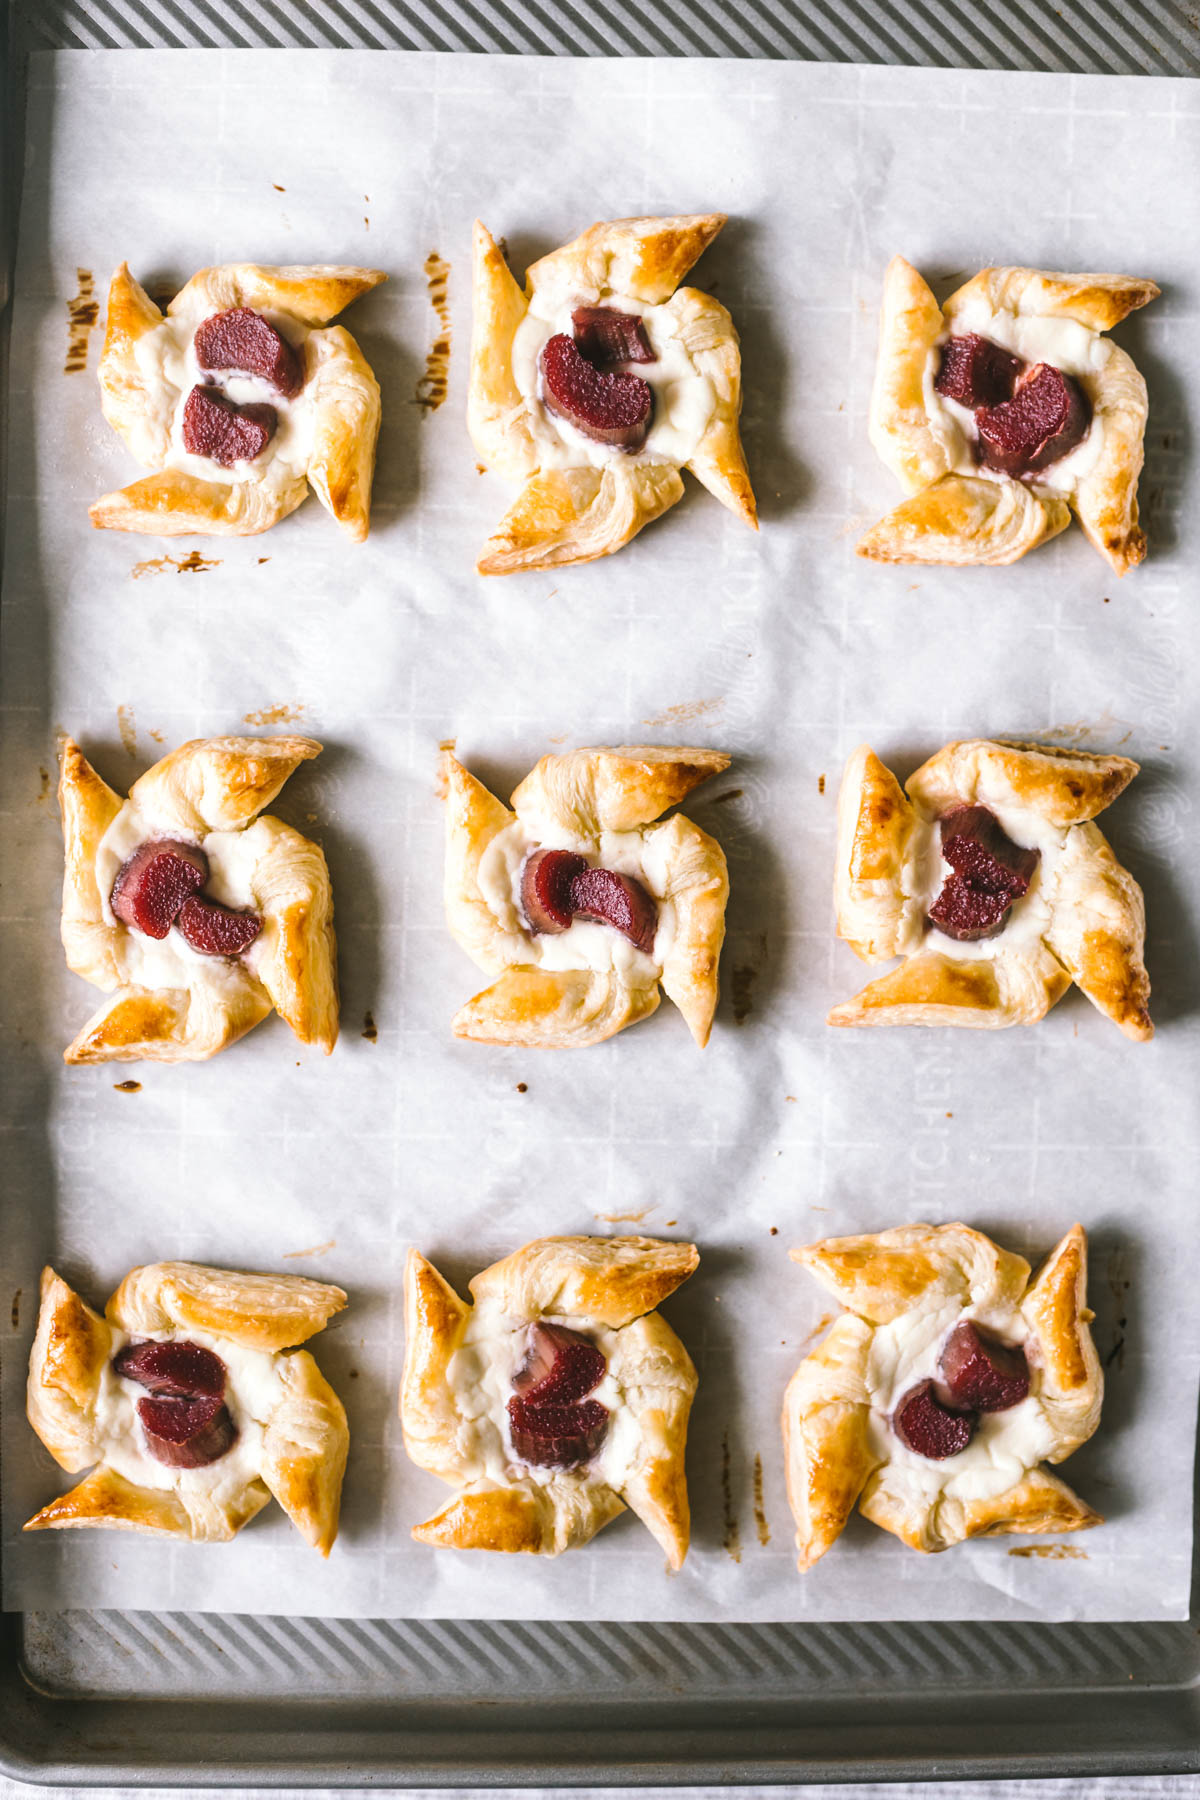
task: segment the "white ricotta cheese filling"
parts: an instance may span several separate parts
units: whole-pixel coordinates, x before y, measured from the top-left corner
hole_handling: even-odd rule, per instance
[[[143,427],[147,450],[139,458],[148,465],[176,468],[202,480],[232,483],[256,480],[278,488],[290,485],[307,471],[313,445],[315,410],[309,381],[294,399],[288,400],[263,378],[201,369],[196,359],[193,340],[198,326],[213,313],[198,296],[196,306],[169,318],[137,340],[133,351],[150,400],[150,415]],[[214,383],[235,404],[267,403],[277,414],[277,431],[259,457],[226,466],[185,450],[182,427],[184,407],[194,386]],[[303,368],[307,329],[293,319],[256,308],[297,351]],[[159,448],[157,456],[150,448],[151,440]]]
[[[514,338],[512,356],[514,379],[524,402],[543,468],[578,467],[582,461],[598,467],[613,461],[666,463],[681,468],[691,459],[717,407],[713,382],[699,371],[680,334],[678,317],[670,304],[647,307],[632,299],[605,293],[538,290]],[[653,390],[653,408],[646,442],[635,453],[593,440],[545,407],[540,356],[548,340],[557,333],[574,336],[572,316],[575,307],[602,305],[641,318],[657,360],[621,367],[647,381]]]
[[[224,1456],[199,1469],[178,1469],[162,1463],[150,1452],[137,1410],[137,1400],[149,1397],[149,1389],[116,1373],[110,1359],[102,1371],[95,1412],[97,1438],[103,1462],[136,1486],[210,1497],[219,1504],[236,1501],[261,1470],[265,1426],[285,1396],[277,1354],[254,1351],[196,1330],[132,1335],[112,1327],[112,1357],[129,1341],[193,1342],[216,1353],[228,1371],[224,1400],[238,1432],[235,1442]]]
[[[448,1363],[447,1378],[463,1421],[464,1447],[476,1466],[476,1479],[486,1478],[502,1486],[524,1478],[543,1485],[565,1476],[621,1490],[635,1457],[640,1433],[636,1416],[625,1403],[623,1391],[613,1371],[618,1332],[588,1325],[585,1331],[610,1364],[604,1379],[585,1399],[598,1401],[610,1414],[604,1441],[592,1459],[571,1469],[525,1464],[512,1446],[506,1403],[513,1397],[513,1378],[527,1360],[530,1321],[514,1319],[486,1300],[475,1305],[462,1345]],[[579,1322],[547,1315],[545,1322],[579,1330]]]
[[[976,462],[973,450],[978,438],[973,411],[939,393],[934,383],[940,367],[942,348],[949,337],[976,334],[993,341],[1031,366],[1048,362],[1078,380],[1094,407],[1098,379],[1112,355],[1110,340],[1077,321],[1055,316],[992,312],[981,295],[957,312],[952,328],[943,333],[928,355],[923,377],[924,400],[931,427],[943,447],[953,472],[998,480],[1011,479]],[[1065,496],[1073,493],[1099,460],[1104,435],[1102,423],[1094,414],[1087,433],[1073,450],[1045,469],[1021,478],[1029,484]]]
[[[910,1451],[891,1427],[892,1414],[908,1392],[925,1379],[936,1379],[942,1347],[953,1326],[970,1319],[1008,1344],[1026,1345],[1029,1330],[1019,1312],[998,1314],[952,1302],[936,1311],[908,1314],[876,1329],[869,1352],[866,1382],[870,1401],[869,1436],[873,1453],[894,1471],[902,1469],[905,1484],[932,1506],[940,1492],[964,1501],[984,1500],[1005,1492],[1049,1454],[1056,1437],[1038,1396],[1041,1375],[1036,1361],[1030,1360],[1030,1393],[1020,1404],[999,1412],[979,1414],[975,1435],[966,1449],[939,1462]]]
[[[253,971],[262,943],[262,934],[237,958],[201,954],[192,948],[174,924],[164,939],[156,940],[117,919],[111,909],[111,893],[120,869],[143,843],[157,839],[194,842],[203,850],[209,861],[209,877],[199,893],[236,910],[257,910],[252,885],[254,868],[269,849],[268,833],[260,819],[241,829],[212,832],[195,839],[186,837],[174,824],[156,820],[127,799],[100,841],[96,857],[96,876],[105,922],[121,927],[114,951],[125,983],[153,989],[190,987],[202,967],[208,980],[238,983],[242,978],[241,963]]]
[[[928,913],[953,871],[942,855],[940,821],[920,818],[913,832],[902,880],[906,901],[897,949],[900,954],[910,955],[920,951],[935,952],[956,960],[993,959],[1001,954],[1019,956],[1042,940],[1050,924],[1060,863],[1068,829],[1051,825],[1041,814],[1027,808],[990,806],[989,810],[1008,837],[1021,848],[1037,848],[1041,854],[1026,894],[1015,900],[998,935],[971,941],[959,941],[948,936],[929,923]]]
[[[621,832],[605,832],[593,839],[572,837],[556,824],[540,829],[534,820],[517,820],[490,841],[477,868],[479,892],[502,928],[513,940],[514,960],[552,970],[587,969],[616,972],[629,987],[649,986],[658,980],[674,937],[676,923],[674,903],[667,897],[668,872],[665,848],[657,843],[659,827]],[[584,856],[596,866],[636,878],[657,901],[658,919],[652,952],[646,954],[610,925],[577,918],[564,933],[531,932],[521,906],[521,875],[528,853],[539,848],[566,849]]]

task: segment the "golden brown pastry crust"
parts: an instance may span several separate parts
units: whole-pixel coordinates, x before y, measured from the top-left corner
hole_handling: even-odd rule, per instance
[[[491,1043],[551,1048],[580,1047],[599,1042],[654,1012],[659,1003],[659,984],[683,1014],[698,1045],[707,1044],[715,1009],[728,882],[724,855],[717,842],[680,814],[657,826],[654,822],[702,781],[728,767],[728,756],[706,749],[642,747],[588,748],[542,759],[517,788],[507,809],[447,751],[441,760],[446,802],[445,906],[451,935],[494,982],[454,1016],[455,1035]],[[674,905],[675,928],[656,976],[637,982],[614,969],[549,969],[539,966],[535,939],[515,917],[507,923],[489,904],[480,882],[480,864],[492,840],[519,821],[536,841],[543,830],[594,848],[603,832],[639,832],[664,873],[654,898]]]
[[[1132,781],[1138,766],[1125,757],[1060,750],[1028,744],[973,740],[946,745],[909,778],[906,795],[869,746],[860,746],[847,763],[840,796],[835,898],[839,933],[866,962],[880,962],[902,954],[906,960],[828,1014],[828,1023],[839,1026],[914,1024],[996,1028],[1039,1021],[1075,981],[1092,1002],[1136,1042],[1150,1039],[1149,982],[1143,962],[1145,926],[1142,890],[1120,863],[1093,821]],[[958,807],[976,804],[992,809],[1022,808],[1063,834],[1052,866],[1041,872],[1048,913],[1040,938],[1009,939],[1001,932],[984,956],[955,955],[924,937],[914,843],[919,831]]]
[[[251,1274],[173,1261],[132,1270],[112,1296],[102,1320],[49,1267],[43,1271],[41,1308],[29,1372],[26,1412],[38,1436],[62,1467],[73,1472],[98,1464],[81,1483],[37,1512],[25,1530],[108,1526],[225,1542],[275,1496],[308,1542],[327,1556],[336,1536],[341,1487],[349,1442],[345,1410],[306,1350],[292,1349],[318,1333],[347,1302],[343,1290],[300,1277]],[[216,1340],[218,1355],[229,1346],[275,1355],[280,1387],[277,1403],[260,1421],[263,1431],[260,1467],[238,1483],[224,1482],[210,1491],[181,1483],[179,1470],[166,1488],[139,1486],[104,1461],[108,1440],[97,1409],[116,1330],[126,1338],[203,1334]]]
[[[954,473],[954,457],[931,415],[924,385],[931,351],[965,314],[1056,317],[1072,321],[1099,335],[1160,294],[1154,282],[1109,274],[1070,275],[1024,268],[983,269],[940,307],[919,273],[900,256],[885,271],[877,368],[870,413],[870,437],[875,448],[910,496],[862,537],[857,553],[876,561],[984,565],[1008,564],[1066,528],[1073,509],[1094,546],[1120,576],[1144,558],[1146,543],[1138,524],[1137,485],[1142,465],[1147,406],[1145,383],[1125,351],[1110,345],[1104,365],[1080,378],[1091,402],[1100,445],[1097,459],[1066,496],[1003,475]]]
[[[790,1252],[848,1309],[813,1353],[802,1361],[786,1393],[783,1414],[784,1453],[801,1572],[808,1570],[838,1538],[856,1501],[863,1514],[916,1549],[932,1553],[974,1536],[1078,1530],[1102,1523],[1101,1517],[1038,1463],[1001,1493],[964,1496],[914,1478],[904,1462],[880,1453],[878,1434],[872,1443],[869,1358],[876,1329],[910,1317],[915,1320],[970,1309],[972,1316],[1020,1315],[1029,1331],[1025,1346],[1034,1394],[1048,1425],[1046,1460],[1060,1463],[1092,1435],[1099,1421],[1103,1384],[1086,1307],[1086,1236],[1076,1224],[1052,1254],[1031,1286],[1029,1264],[967,1226],[914,1224],[875,1234],[828,1240]],[[928,1463],[930,1475],[948,1464]]]
[[[346,306],[387,278],[381,271],[351,267],[228,265],[202,270],[173,298],[164,315],[121,263],[110,283],[105,341],[99,368],[103,416],[152,474],[95,501],[89,511],[94,527],[163,535],[253,535],[268,529],[301,504],[310,487],[352,540],[362,542],[368,534],[371,484],[380,418],[379,386],[357,343],[343,327],[329,324]],[[168,464],[177,391],[136,347],[171,318],[188,334],[210,314],[242,306],[282,314],[304,330],[305,397],[312,410],[312,440],[305,464],[286,475],[273,461],[243,480],[221,480]]]
[[[597,468],[581,454],[576,464],[543,468],[530,402],[521,394],[513,369],[513,342],[540,284],[583,294],[623,296],[673,311],[676,331],[698,373],[709,380],[715,401],[710,420],[686,466],[724,506],[757,529],[756,507],[740,440],[741,376],[737,333],[725,308],[710,295],[677,285],[724,224],[725,214],[628,219],[599,224],[529,267],[525,291],[517,284],[497,243],[480,221],[474,225],[473,324],[467,419],[475,449],[486,468],[524,485],[476,563],[481,574],[502,574],[585,562],[614,552],[682,497],[683,484],[676,464],[616,453]]]
[[[539,1239],[480,1273],[470,1284],[473,1306],[463,1303],[426,1258],[411,1250],[405,1276],[406,1353],[399,1402],[406,1449],[414,1462],[459,1489],[440,1511],[412,1531],[415,1539],[440,1547],[475,1548],[554,1555],[588,1540],[628,1505],[642,1519],[666,1553],[672,1569],[681,1566],[688,1548],[690,1521],[684,1463],[688,1416],[696,1385],[695,1370],[679,1338],[653,1308],[692,1274],[699,1260],[695,1246],[640,1238],[579,1238]],[[609,1373],[620,1385],[620,1404],[636,1418],[637,1434],[617,1487],[592,1464],[571,1470],[518,1473],[507,1467],[501,1480],[490,1470],[472,1414],[461,1408],[451,1362],[463,1348],[475,1307],[510,1330],[546,1316],[584,1332],[606,1331]]]
[[[62,745],[59,793],[65,848],[62,936],[68,967],[111,995],[64,1053],[69,1063],[133,1060],[177,1061],[207,1059],[278,1009],[301,1041],[331,1052],[337,1036],[338,1010],[331,890],[324,855],[317,845],[263,811],[301,762],[320,754],[320,744],[302,737],[195,739],[164,757],[132,784],[127,804],[101,780],[72,739]],[[124,960],[130,929],[107,915],[97,869],[98,846],[125,803],[152,820],[154,833],[197,842],[211,832],[256,828],[261,848],[250,878],[251,897],[264,925],[249,959],[213,958],[214,969],[198,962],[181,963],[188,986],[149,989],[127,978]]]

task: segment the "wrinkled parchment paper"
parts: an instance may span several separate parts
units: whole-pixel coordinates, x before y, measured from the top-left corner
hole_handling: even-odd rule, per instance
[[[375,1615],[740,1619],[972,1617],[1158,1619],[1187,1611],[1199,1320],[1194,1302],[1196,1109],[1196,471],[1189,440],[1200,384],[1196,313],[1200,102],[1194,83],[727,62],[619,62],[337,53],[86,52],[34,58],[12,356],[3,656],[5,1126],[3,1603]],[[1010,1538],[923,1559],[859,1520],[807,1579],[794,1572],[777,1421],[784,1383],[832,1307],[786,1251],[815,1237],[961,1215],[1037,1260],[1077,1216],[1091,1232],[1097,1339],[1110,1384],[1101,1431],[1062,1471],[1110,1522],[1056,1546]],[[534,1234],[636,1230],[695,1238],[701,1272],[666,1308],[702,1372],[689,1454],[694,1548],[677,1578],[632,1514],[560,1561],[437,1553],[408,1539],[446,1491],[405,1460],[395,1408],[402,1352],[401,1265],[414,1241],[458,1282]],[[1074,994],[1039,1028],[998,1033],[830,1031],[823,1014],[866,976],[832,932],[830,890],[838,771],[864,736],[903,775],[954,735],[1007,734],[1135,755],[1144,771],[1104,825],[1147,891],[1158,1038],[1138,1048]],[[510,498],[505,483],[479,471],[464,426],[472,217],[505,236],[518,268],[600,217],[720,208],[731,220],[696,275],[731,307],[744,339],[746,441],[764,526],[756,538],[699,489],[617,558],[552,575],[481,581],[473,557]],[[64,968],[56,930],[61,854],[53,797],[55,731],[70,730],[118,788],[187,736],[271,728],[311,731],[327,750],[294,778],[275,810],[323,840],[333,870],[341,951],[343,1038],[331,1061],[302,1051],[277,1019],[207,1066],[64,1069],[60,1052],[99,997]],[[64,1482],[23,1421],[22,1390],[43,1259],[101,1303],[130,1265],[169,1256],[300,1272],[344,1284],[351,1308],[314,1348],[348,1405],[353,1435],[341,1540],[324,1566],[273,1507],[229,1546],[171,1545],[110,1532],[21,1535],[20,1524]],[[1119,332],[1149,378],[1152,409],[1143,497],[1152,559],[1119,584],[1075,529],[1008,571],[885,569],[855,561],[855,536],[900,496],[865,438],[880,275],[898,249],[944,287],[994,260],[1153,275],[1165,297]],[[446,739],[502,796],[546,750],[580,743],[695,742],[728,748],[735,761],[689,808],[727,847],[733,884],[719,1020],[703,1055],[672,1008],[588,1053],[523,1053],[455,1043],[448,1020],[484,980],[443,929],[436,749]],[[383,383],[385,410],[370,543],[349,547],[315,501],[264,538],[168,542],[90,530],[86,502],[138,473],[99,413],[87,299],[121,258],[156,292],[219,260],[368,262],[391,278],[347,317]],[[448,262],[449,394],[436,408],[438,318],[424,264]]]

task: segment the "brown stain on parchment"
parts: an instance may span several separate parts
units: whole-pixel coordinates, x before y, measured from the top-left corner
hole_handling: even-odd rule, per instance
[[[698,721],[721,709],[725,703],[723,696],[680,703],[670,706],[657,715],[643,719],[642,724],[649,726],[673,726]]]
[[[114,1091],[127,1094],[134,1093],[142,1091],[142,1084],[137,1080],[130,1078],[114,1084]]]
[[[300,722],[306,710],[305,703],[282,703],[245,714],[242,722],[255,726],[260,726]]]
[[[740,1564],[742,1555],[739,1523],[734,1505],[732,1485],[731,1456],[727,1432],[722,1438],[722,1474],[724,1549],[735,1563]]]
[[[138,580],[147,576],[171,572],[178,574],[193,573],[203,573],[220,566],[221,559],[205,558],[199,549],[193,549],[181,557],[175,557],[167,553],[138,562],[131,569],[131,579]]]
[[[11,1324],[13,1331],[19,1330],[20,1320],[20,1305],[24,1289],[18,1288],[14,1295],[11,1308]]]
[[[810,1348],[818,1338],[822,1337],[833,1323],[835,1315],[828,1313],[822,1315],[816,1324],[804,1338],[799,1342],[798,1347],[802,1355],[807,1353]]]
[[[326,1243],[292,1252],[283,1253],[283,1260],[292,1260],[313,1257],[323,1254],[336,1248],[336,1240],[331,1240]]]
[[[368,1011],[365,1015],[361,1036],[366,1042],[376,1043],[378,1039],[378,1031],[372,1012]]]
[[[610,1223],[642,1223],[655,1209],[654,1205],[637,1210],[624,1212],[614,1212],[608,1213],[598,1212],[593,1215],[597,1220]]]
[[[1050,740],[1067,748],[1076,748],[1093,741],[1108,747],[1118,747],[1128,742],[1133,734],[1133,726],[1107,710],[1094,720],[1079,720],[1056,727],[1042,729],[1035,734],[1038,738]],[[1122,735],[1116,736],[1116,729],[1121,726],[1127,726]]]
[[[434,793],[436,798],[444,801],[448,793],[448,784],[445,769],[440,759],[435,779]],[[456,739],[449,738],[439,742],[439,751],[442,758],[448,755],[454,755],[456,747]]]
[[[753,990],[762,966],[767,957],[768,949],[767,933],[761,932],[753,935],[746,959],[734,967],[731,978],[731,993],[734,1021],[740,1027],[753,1012]]]
[[[761,1454],[756,1454],[754,1461],[753,1486],[754,1498],[754,1513],[758,1537],[761,1547],[769,1546],[771,1534],[765,1512],[763,1468]]]
[[[732,788],[712,798],[711,805],[725,804],[737,800],[743,796],[744,790],[740,788]]]
[[[1011,1547],[1008,1551],[1008,1556],[1030,1559],[1035,1558],[1047,1560],[1089,1560],[1088,1553],[1072,1545],[1059,1544]]]
[[[818,791],[821,796],[825,793],[826,783],[826,778],[825,774],[821,774],[818,779]]]
[[[99,308],[94,292],[94,277],[90,270],[77,268],[78,293],[67,304],[69,337],[64,373],[86,371],[91,332],[97,324]]]
[[[447,398],[451,337],[450,309],[448,299],[448,282],[452,266],[432,249],[423,265],[428,287],[430,302],[437,320],[437,334],[426,356],[424,374],[417,383],[414,399],[426,417],[439,408]]]
[[[1127,1296],[1132,1284],[1125,1274],[1124,1252],[1118,1248],[1109,1255],[1106,1271],[1107,1281],[1116,1311],[1114,1341],[1102,1358],[1106,1371],[1115,1363],[1118,1370],[1123,1369],[1125,1359],[1127,1316]]]
[[[126,703],[117,706],[118,727],[123,747],[127,754],[132,757],[137,755],[136,723],[133,706]]]
[[[44,766],[39,766],[39,790],[35,800],[35,804],[44,804],[51,798],[51,774]]]

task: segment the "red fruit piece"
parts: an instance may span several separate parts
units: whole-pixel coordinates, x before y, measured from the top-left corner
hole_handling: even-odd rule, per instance
[[[645,441],[649,429],[653,396],[648,382],[632,374],[599,372],[580,352],[571,337],[559,333],[549,339],[542,354],[543,397],[546,408],[595,441],[636,452]]]
[[[942,349],[941,362],[934,384],[939,393],[973,410],[981,406],[996,406],[1011,398],[1017,380],[1025,366],[1020,359],[989,339],[973,333],[950,337]]]
[[[198,846],[175,840],[149,840],[140,845],[118,872],[109,901],[117,920],[155,939],[165,939],[185,900],[206,882],[210,871],[206,855]]]
[[[596,1401],[588,1400],[573,1406],[530,1406],[515,1395],[508,1403],[511,1436],[514,1450],[520,1459],[532,1466],[570,1468],[589,1460],[600,1447],[608,1427],[608,1410]]]
[[[657,904],[642,884],[634,878],[608,870],[586,868],[572,879],[570,887],[570,904],[574,913],[585,918],[609,925],[630,940],[638,949],[648,953],[652,952],[657,925]]]
[[[904,1396],[893,1414],[892,1425],[901,1442],[920,1456],[939,1461],[959,1453],[967,1447],[974,1434],[977,1421],[974,1413],[949,1410],[938,1401],[931,1379],[919,1383]]]
[[[277,415],[274,407],[265,404],[237,405],[215,387],[195,386],[185,402],[182,424],[183,444],[189,453],[210,459],[225,467],[244,461],[254,461],[265,449],[276,431]]]
[[[1018,1404],[1026,1398],[1030,1386],[1028,1365],[1022,1350],[983,1332],[972,1321],[963,1321],[951,1331],[943,1348],[940,1364],[940,1375],[954,1406],[980,1412],[1003,1411]]]
[[[575,342],[582,355],[590,362],[599,366],[624,363],[652,363],[657,360],[641,317],[624,313],[608,307],[577,307],[571,315]]]
[[[572,879],[588,867],[584,857],[565,850],[544,849],[535,851],[525,861],[521,880],[521,908],[532,933],[557,934],[568,929],[572,921],[570,891]]]
[[[994,406],[981,407],[976,415],[981,460],[987,467],[1012,476],[1022,476],[1045,469],[1071,451],[1085,436],[1091,421],[1091,405],[1079,383],[1050,364],[1041,363],[1021,375],[1012,398]]]
[[[257,376],[269,383],[285,398],[294,399],[303,387],[304,377],[301,358],[294,348],[264,316],[243,306],[212,315],[198,327],[193,340],[197,362],[201,368],[210,371],[230,371],[249,376]]]
[[[530,1327],[526,1360],[513,1379],[513,1389],[527,1408],[564,1407],[585,1397],[603,1380],[607,1367],[607,1359],[591,1339],[566,1327],[537,1320]]]
[[[192,1469],[209,1465],[227,1453],[236,1440],[237,1432],[227,1408],[218,1396],[206,1395],[190,1398],[145,1398],[137,1401],[137,1410],[145,1435],[147,1447],[156,1460],[170,1467]]]
[[[142,1340],[125,1344],[112,1359],[112,1366],[117,1374],[146,1388],[155,1396],[196,1397],[202,1396],[223,1398],[227,1371],[221,1359],[211,1350],[187,1340],[165,1341]]]
[[[987,807],[967,806],[945,816],[941,822],[942,854],[953,870],[929,912],[930,920],[946,935],[959,941],[971,941],[998,934],[1014,901],[1027,893],[1041,854],[1037,849],[1016,846]]]
[[[187,943],[200,954],[219,956],[236,956],[246,949],[262,931],[262,919],[257,913],[236,911],[193,894],[185,901],[178,915],[177,924]]]

